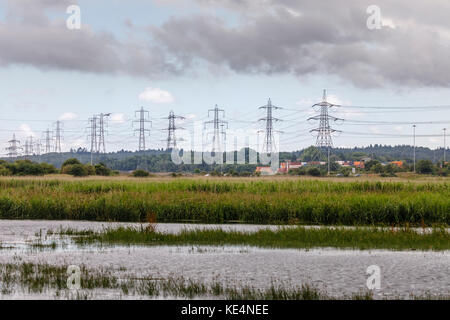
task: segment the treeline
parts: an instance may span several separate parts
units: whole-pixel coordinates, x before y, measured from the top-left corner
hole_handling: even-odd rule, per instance
[[[118,171],[114,171],[107,167],[105,164],[101,163],[94,165],[89,165],[83,164],[77,159],[73,158],[65,161],[60,170],[56,168],[53,165],[45,163],[37,163],[30,160],[18,160],[14,162],[8,162],[0,159],[0,176],[40,176],[48,174],[59,174],[57,173],[67,174],[80,177],[82,176],[97,175],[108,176],[118,174]]]
[[[364,168],[356,168],[356,173],[369,173],[378,174],[383,177],[395,177],[397,173],[404,172],[414,172],[414,166],[412,163],[411,165],[404,163],[402,167],[392,164],[383,165],[379,160],[371,160],[366,163]],[[434,164],[429,160],[419,160],[416,165],[416,172],[419,174],[426,174],[440,176],[450,176],[450,164]],[[327,176],[328,172],[328,165],[321,165],[323,166],[309,167],[303,167],[289,170],[289,175]],[[351,167],[345,167],[335,163],[330,163],[330,172],[335,175],[347,177],[351,175],[352,171]]]
[[[331,151],[331,158],[335,161],[358,161],[364,158],[369,158],[383,162],[387,162],[401,160],[409,163],[413,163],[414,147],[407,145],[392,146],[375,144],[367,147],[341,148],[333,148]],[[303,161],[327,161],[327,152],[326,148],[317,148],[312,146],[302,150],[289,153],[281,153],[280,158],[286,158],[292,160],[297,159]],[[444,149],[442,148],[434,150],[424,147],[416,147],[416,160],[428,160],[434,163],[442,162],[444,158]]]
[[[205,163],[199,164],[185,164],[177,165],[171,161],[171,157],[170,150],[157,149],[144,151],[135,152],[122,150],[117,152],[102,154],[93,154],[93,163],[102,163],[107,167],[113,170],[126,171],[133,171],[137,169],[145,170],[151,172],[187,172],[194,173],[195,171],[206,172],[213,172],[217,170],[221,172],[240,174],[247,172],[253,172],[257,165],[224,165],[220,166],[216,165],[209,165]],[[413,161],[413,146],[393,146],[373,145],[362,148],[335,148],[331,150],[331,162],[339,161],[358,161],[365,158],[370,158],[378,161],[382,163],[397,160],[404,161],[407,165],[412,165]],[[86,149],[80,149],[65,153],[53,153],[36,156],[29,156],[28,159],[35,162],[44,163],[48,163],[57,168],[61,168],[65,161],[72,158],[78,159],[79,163],[90,163],[91,155]],[[327,161],[327,150],[323,148],[309,147],[300,151],[288,152],[281,152],[279,155],[280,161],[290,160],[293,161]],[[428,148],[420,147],[416,147],[416,160],[428,160],[435,164],[443,160],[443,149],[439,149],[435,151]],[[248,147],[245,151],[247,157],[249,152]]]

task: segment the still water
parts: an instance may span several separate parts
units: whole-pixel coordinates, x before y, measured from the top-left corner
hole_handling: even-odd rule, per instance
[[[74,245],[69,238],[57,239],[66,245],[55,249],[37,250],[30,246],[36,239],[36,233],[64,228],[101,230],[106,227],[116,227],[120,225],[140,225],[133,224],[68,221],[12,221],[2,220],[0,224],[0,242],[5,249],[0,249],[0,264],[15,262],[24,262],[45,263],[57,265],[83,265],[93,269],[105,268],[114,269],[119,277],[146,277],[163,278],[181,276],[203,282],[220,281],[226,284],[237,285],[248,285],[258,288],[267,288],[273,283],[281,283],[289,287],[307,283],[321,289],[330,295],[338,297],[367,290],[366,285],[367,277],[366,270],[369,265],[378,265],[381,269],[381,289],[374,292],[374,297],[379,298],[399,297],[407,298],[411,295],[450,295],[450,252],[373,250],[369,251],[330,249],[299,250],[295,249],[265,249],[243,246],[161,246],[147,247],[143,246],[81,247]],[[222,227],[227,230],[255,231],[269,226],[247,225],[228,225],[158,224],[158,231],[177,232],[183,229]],[[52,292],[35,295],[15,292],[9,295],[1,295],[3,299],[18,298],[53,298]],[[97,290],[94,294],[94,298],[128,298],[110,290]]]

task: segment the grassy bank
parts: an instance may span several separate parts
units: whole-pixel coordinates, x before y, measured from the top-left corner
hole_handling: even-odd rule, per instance
[[[115,221],[132,222],[145,221],[148,214],[155,214],[158,222],[192,221],[210,223],[241,222],[266,224],[270,223],[289,224],[358,225],[446,225],[450,225],[450,184],[445,182],[431,183],[379,182],[381,181],[338,182],[315,180],[240,180],[230,181],[189,179],[153,181],[148,180],[144,182],[128,180],[92,180],[0,179],[0,219],[30,219]]]
[[[60,230],[58,234],[74,236],[75,241],[79,244],[90,244],[94,243],[109,244],[173,245],[245,245],[269,248],[308,248],[327,247],[361,249],[422,250],[450,250],[450,234],[444,230],[435,229],[428,233],[421,233],[409,229],[394,230],[374,228],[320,228],[286,227],[275,230],[265,229],[253,232],[224,231],[220,229],[209,230],[205,229],[195,230],[184,230],[177,234],[172,234],[152,231],[142,228],[121,227],[114,229],[107,229],[97,232],[87,230],[79,231],[70,229]]]

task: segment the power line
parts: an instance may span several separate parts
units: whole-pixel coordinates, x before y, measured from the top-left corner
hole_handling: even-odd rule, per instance
[[[101,113],[99,116],[99,131],[98,146],[97,150],[102,153],[106,153],[105,138],[105,119],[111,115],[111,113],[107,113],[105,114]]]
[[[139,151],[143,151],[146,150],[145,139],[145,132],[150,132],[150,130],[145,128],[145,123],[150,122],[150,125],[152,122],[146,118],[146,114],[149,118],[149,112],[142,107],[140,108],[142,109],[135,111],[135,116],[138,112],[139,114],[139,120],[132,121],[134,122],[132,123],[139,122],[139,128],[134,131],[139,131]]]
[[[20,147],[20,141],[16,139],[15,133],[14,135],[13,133],[13,138],[7,142],[11,145],[5,149],[8,151],[7,156],[11,157],[9,158],[18,157],[20,154],[20,150],[22,150],[22,147]]]
[[[220,136],[219,125],[222,124],[228,124],[228,122],[219,119],[219,114],[221,111],[224,118],[225,116],[225,112],[223,109],[219,109],[218,105],[216,104],[214,108],[215,109],[209,109],[208,112],[208,118],[210,114],[210,112],[214,112],[214,120],[204,122],[204,127],[205,129],[208,124],[213,124],[213,133],[212,148],[212,152],[221,152],[221,147]]]
[[[265,133],[263,145],[261,152],[264,153],[271,154],[278,148],[275,144],[274,133],[281,133],[281,131],[273,130],[273,122],[281,121],[280,119],[273,117],[273,110],[278,110],[283,108],[272,105],[270,97],[268,100],[268,104],[264,106],[259,107],[259,109],[266,109],[267,114],[265,118],[260,119],[257,121],[266,121],[266,126]],[[264,132],[264,130],[261,130],[257,132]]]
[[[332,137],[331,135],[336,132],[341,132],[330,127],[330,119],[334,121],[343,120],[329,115],[329,109],[336,105],[327,102],[327,97],[326,90],[324,90],[322,102],[313,105],[312,107],[319,106],[321,110],[320,116],[311,117],[307,120],[319,120],[319,127],[310,131],[311,132],[317,132],[316,147],[326,147],[328,156],[328,176],[330,173],[330,150],[333,146]]]
[[[95,114],[93,117],[88,120],[89,121],[90,137],[91,149],[90,147],[91,156],[90,160],[90,164],[93,165],[93,153],[94,153],[98,152],[97,137],[97,117]]]
[[[168,117],[166,118],[169,120],[169,124],[168,128],[163,130],[168,130],[167,145],[167,150],[174,148],[174,150],[177,146],[176,130],[184,129],[184,128],[176,126],[175,121],[176,119],[180,119],[184,120],[186,118],[184,117],[175,115],[173,111],[171,110]]]
[[[61,153],[61,121],[57,120],[59,121],[56,121],[56,128],[55,145],[55,152],[57,153]]]

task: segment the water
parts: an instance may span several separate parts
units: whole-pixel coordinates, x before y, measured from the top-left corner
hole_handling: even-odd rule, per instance
[[[143,246],[81,247],[71,244],[68,238],[60,240],[58,236],[59,244],[66,242],[66,246],[58,246],[57,250],[46,249],[42,250],[33,249],[30,245],[36,240],[35,233],[44,230],[66,228],[99,230],[105,227],[124,225],[117,223],[108,223],[69,221],[0,221],[0,240],[3,246],[12,248],[0,250],[0,263],[21,262],[45,263],[58,265],[83,264],[92,269],[106,268],[113,269],[118,277],[145,277],[164,278],[181,276],[203,282],[219,281],[232,286],[249,285],[258,288],[267,288],[273,283],[282,283],[288,287],[307,283],[320,288],[330,295],[338,297],[366,290],[367,266],[378,265],[381,269],[381,289],[374,292],[376,298],[397,297],[408,298],[410,294],[419,295],[450,295],[450,252],[393,251],[381,250],[364,251],[354,250],[320,249],[309,250],[285,249],[264,249],[245,246],[161,246],[147,247]],[[184,228],[217,228],[221,226],[213,225],[158,224],[159,231],[178,232]],[[131,298],[109,290],[96,290],[91,297],[120,299]],[[226,229],[252,231],[268,227],[253,225],[227,225],[222,227]],[[38,295],[17,292],[15,297],[31,299],[36,298],[53,298],[55,293],[45,293]],[[12,295],[1,296],[9,300]]]

